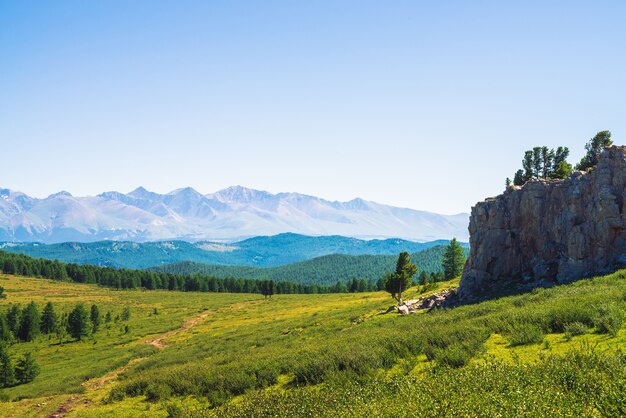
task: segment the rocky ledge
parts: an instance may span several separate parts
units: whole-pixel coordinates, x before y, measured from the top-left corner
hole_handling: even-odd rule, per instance
[[[470,237],[470,255],[465,266],[459,288],[459,298],[471,300],[492,289],[513,286],[524,288],[543,287],[569,282],[591,275],[611,272],[626,265],[626,220],[623,210],[626,187],[626,146],[606,147],[600,156],[598,165],[590,172],[574,172],[568,179],[548,181],[542,180],[530,181],[521,187],[510,186],[503,194],[479,203],[472,210],[469,227]]]

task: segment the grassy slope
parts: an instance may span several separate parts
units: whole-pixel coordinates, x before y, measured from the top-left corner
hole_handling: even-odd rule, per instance
[[[266,301],[255,295],[203,294],[168,292],[114,291],[89,286],[10,277],[0,278],[9,296],[0,306],[12,301],[51,300],[64,303],[66,311],[77,299],[119,312],[126,303],[132,305],[131,334],[123,336],[118,327],[96,333],[96,341],[56,345],[51,340],[12,346],[12,353],[34,349],[43,373],[32,383],[3,391],[2,396],[34,398],[0,405],[2,411],[18,416],[36,416],[38,412],[54,410],[71,396],[80,397],[80,404],[73,403],[68,416],[166,416],[165,407],[182,410],[184,415],[250,416],[314,414],[352,416],[375,415],[518,415],[529,413],[602,416],[626,412],[626,379],[623,374],[626,361],[615,350],[626,347],[626,331],[622,329],[614,336],[594,332],[594,321],[616,310],[622,318],[626,296],[626,271],[609,276],[434,313],[420,313],[405,317],[377,314],[391,303],[384,293],[325,295],[280,295]],[[184,318],[197,317],[205,308],[212,313],[194,327],[165,337],[168,347],[160,350],[145,344],[146,340],[181,326]],[[129,367],[115,384],[79,386],[79,381],[110,372],[136,357],[147,357]],[[575,321],[587,323],[590,333],[567,340],[563,333],[565,325]],[[578,353],[565,361],[557,357],[575,349]],[[456,369],[438,367],[446,364],[467,365]],[[514,346],[510,342],[526,338],[528,343]],[[149,315],[154,307],[159,307],[159,316]],[[208,410],[208,402],[222,407]],[[84,395],[66,395],[84,390]],[[101,403],[108,395],[110,403]]]

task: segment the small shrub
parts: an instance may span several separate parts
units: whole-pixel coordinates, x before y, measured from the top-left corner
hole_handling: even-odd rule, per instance
[[[602,305],[597,308],[597,315],[594,319],[594,324],[598,333],[604,334],[608,334],[612,337],[615,337],[622,326],[623,322],[623,313],[621,309],[614,304],[609,305]]]
[[[460,343],[455,343],[443,349],[435,349],[433,353],[433,358],[437,363],[437,365],[458,368],[464,366],[469,363],[469,362],[473,356],[472,350]]]
[[[567,324],[565,327],[565,336],[566,340],[570,341],[571,340],[573,336],[577,336],[586,334],[588,333],[588,329],[586,325],[580,322],[573,322],[575,323]]]
[[[510,346],[516,346],[540,343],[544,340],[544,333],[538,326],[530,324],[517,324],[511,329],[510,342]]]

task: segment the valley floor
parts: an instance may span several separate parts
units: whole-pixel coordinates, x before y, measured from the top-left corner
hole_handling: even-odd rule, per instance
[[[10,303],[26,304],[33,300],[41,307],[50,300],[65,314],[77,303],[98,304],[102,313],[110,310],[115,318],[127,305],[132,313],[129,321],[111,322],[84,341],[76,342],[65,336],[41,337],[33,342],[13,344],[8,350],[13,358],[32,351],[42,371],[32,383],[0,390],[0,416],[12,417],[275,416],[573,416],[613,416],[626,414],[626,356],[626,332],[622,327],[626,297],[626,271],[603,277],[453,309],[408,315],[382,314],[393,300],[384,292],[316,295],[276,295],[265,300],[261,295],[154,291],[119,291],[92,286],[13,276],[0,276],[7,298],[0,300],[0,311],[5,311]],[[456,283],[442,283],[431,293]],[[415,288],[404,297],[416,297]]]

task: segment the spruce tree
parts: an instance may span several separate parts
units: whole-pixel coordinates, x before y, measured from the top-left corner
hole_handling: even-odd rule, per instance
[[[466,259],[465,254],[461,245],[457,241],[454,237],[446,248],[443,257],[442,263],[444,270],[444,278],[447,280],[457,277],[461,275]]]
[[[15,369],[15,373],[17,380],[20,384],[24,384],[33,381],[40,371],[40,369],[34,358],[30,352],[27,352],[24,357],[17,362]]]
[[[11,304],[8,311],[6,316],[8,325],[14,337],[18,338],[17,337],[20,322],[21,310],[19,305],[15,304]]]
[[[90,335],[91,327],[88,315],[85,309],[83,304],[78,304],[71,312],[68,317],[67,328],[68,333],[75,339],[79,340]]]
[[[0,313],[0,343],[11,341],[13,337],[10,329],[7,322],[6,317],[4,314]]]
[[[27,305],[21,313],[20,324],[18,332],[18,338],[23,341],[33,341],[40,333],[40,316],[36,305],[34,301]]]
[[[4,287],[0,286],[0,299],[2,299],[6,298],[6,294],[4,292]]]
[[[98,331],[102,319],[98,308],[95,304],[91,306],[90,317],[92,325],[92,332],[94,333]]]
[[[4,344],[0,344],[0,388],[9,387],[15,385],[15,371],[11,359],[8,354],[6,348]]]
[[[41,319],[41,329],[42,333],[47,334],[55,333],[57,331],[58,319],[53,306],[51,302],[48,302],[45,306],[42,312]]]

